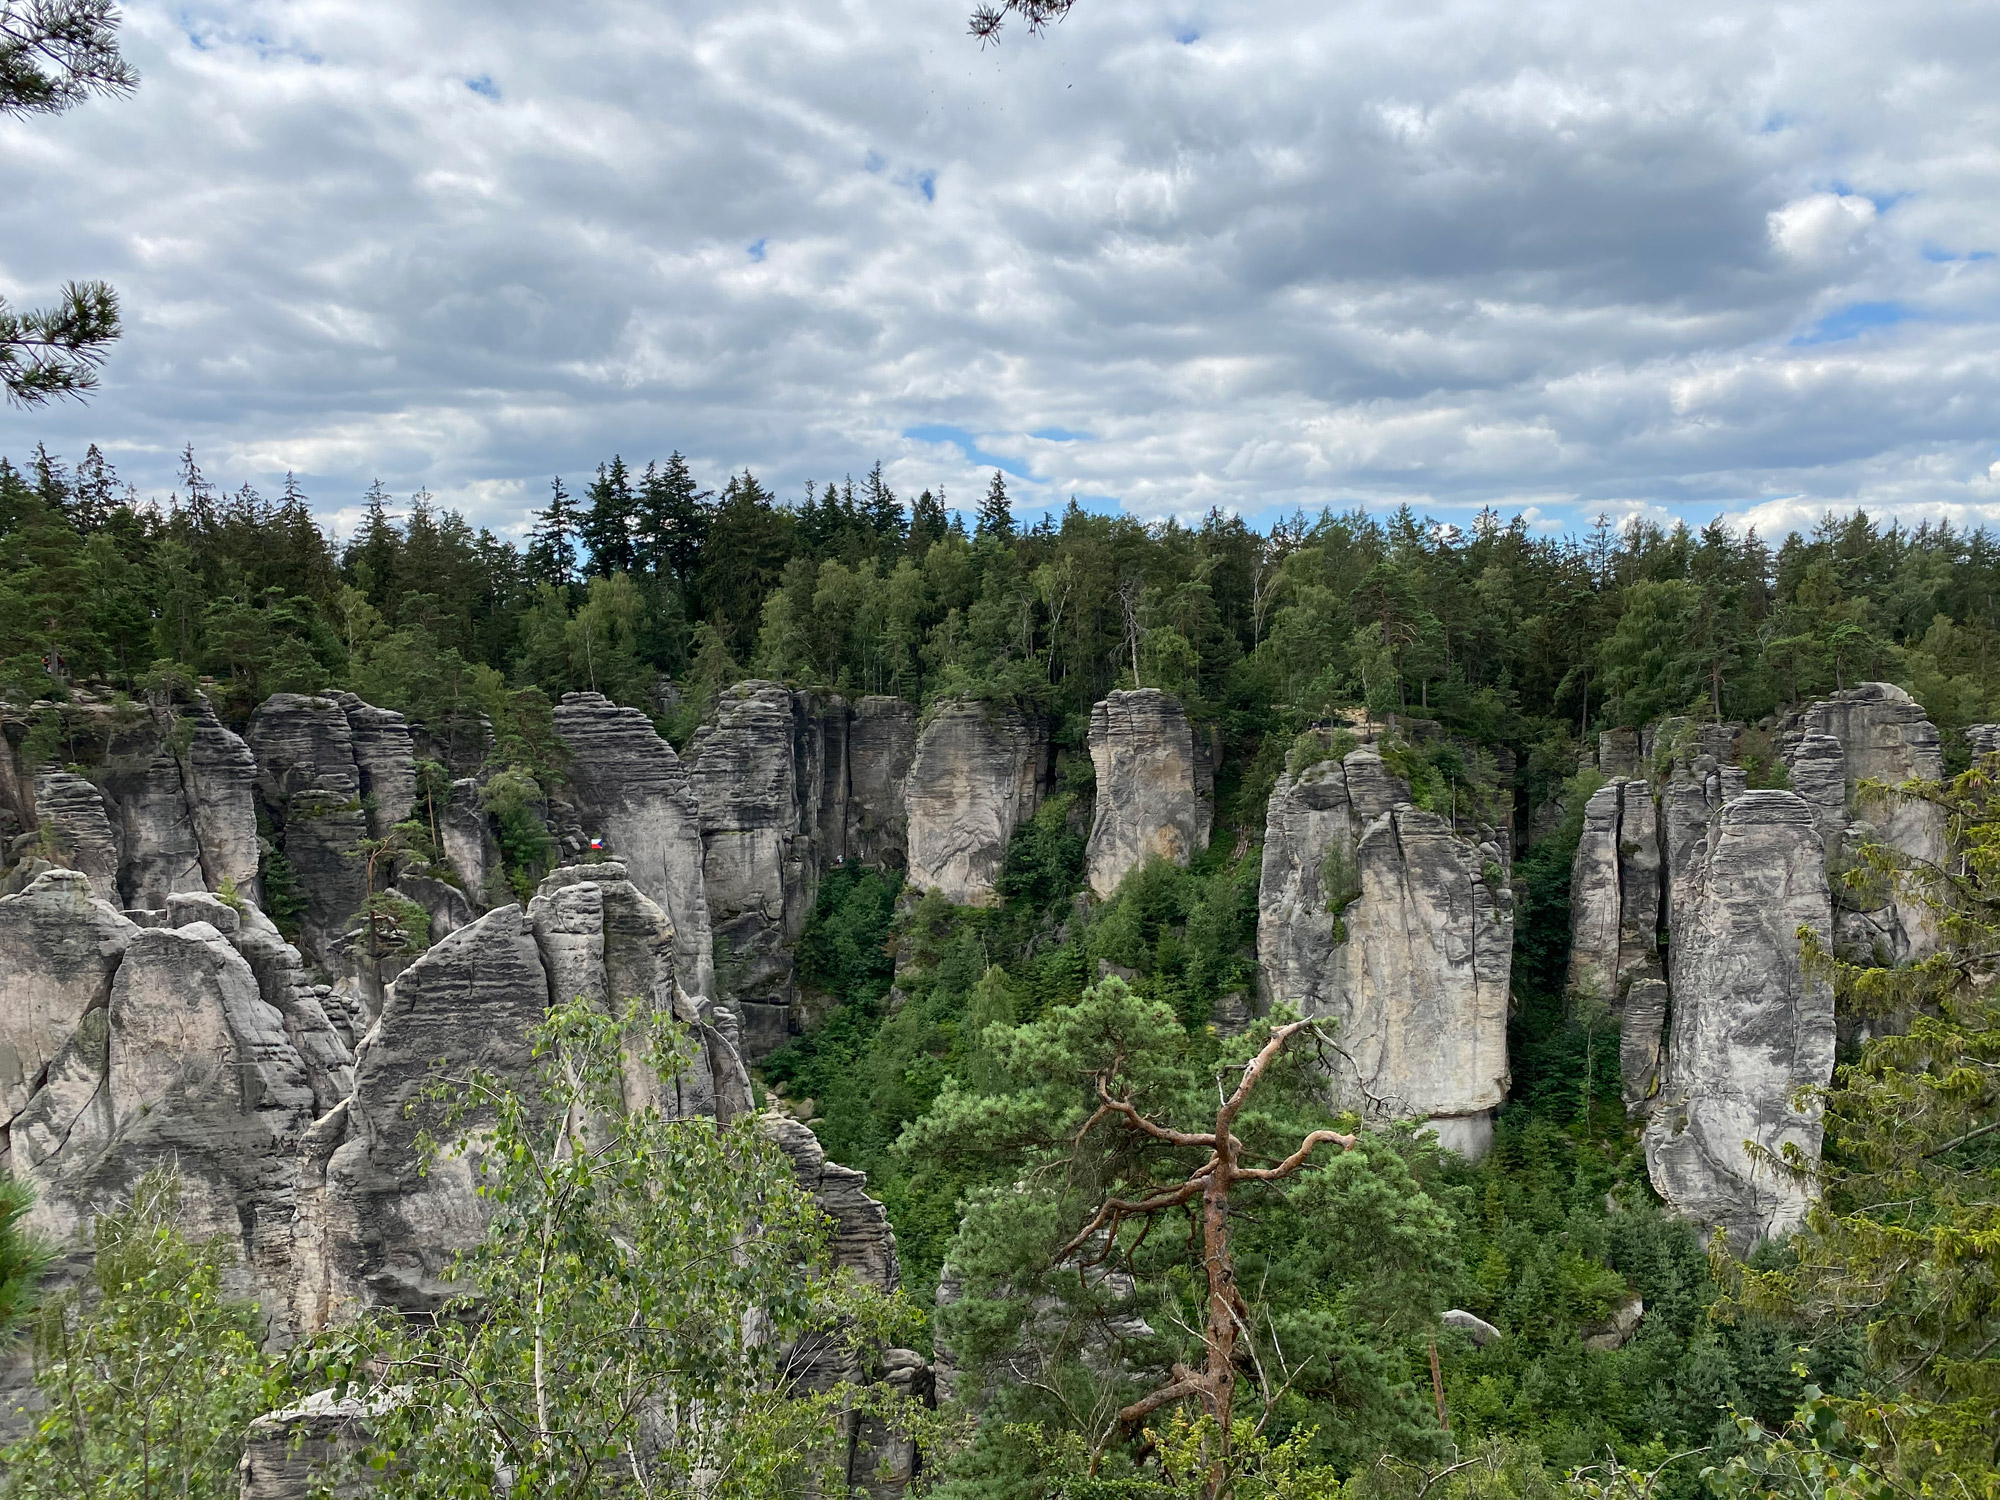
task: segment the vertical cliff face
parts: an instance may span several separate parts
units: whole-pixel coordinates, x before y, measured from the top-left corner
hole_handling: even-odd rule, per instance
[[[917,746],[916,709],[904,699],[869,695],[854,702],[847,734],[846,773],[845,846],[838,857],[866,865],[886,866],[906,863],[908,844],[908,820],[905,808],[905,787]]]
[[[385,837],[391,827],[409,815],[415,788],[412,735],[400,714],[371,707],[348,692],[319,696],[276,694],[254,711],[247,742],[256,763],[256,788],[304,898],[303,944],[310,957],[330,968],[346,967],[338,956],[338,942],[367,897],[367,864],[361,849],[363,839]]]
[[[714,717],[691,745],[693,790],[700,809],[703,868],[720,963],[719,984],[741,1017],[745,1050],[753,1058],[769,1053],[789,1035],[793,982],[793,948],[809,916],[817,891],[823,803],[827,800],[829,768],[844,791],[846,758],[845,703],[792,692],[779,684],[753,681],[735,685],[721,696]],[[844,844],[844,808],[834,811],[830,822]]]
[[[1829,861],[1839,863],[1871,837],[1918,866],[1941,864],[1947,851],[1943,812],[1932,803],[1861,792],[1861,782],[1878,782],[1892,788],[1910,780],[1937,780],[1943,773],[1939,732],[1904,690],[1887,683],[1867,683],[1806,706],[1781,725],[1777,744],[1790,772],[1793,788],[1812,806]],[[1864,898],[1840,889],[1834,934],[1844,954],[1863,961],[1874,958],[1894,963],[1923,959],[1936,950],[1940,935],[1935,913],[1905,880]]]
[[[676,970],[680,984],[692,995],[710,1000],[717,996],[709,905],[704,885],[701,816],[686,768],[642,712],[617,706],[595,693],[568,693],[554,711],[557,732],[571,754],[570,786],[588,835],[604,839],[605,851],[623,863],[634,885],[662,908],[673,926]]]
[[[1445,1144],[1474,1157],[1490,1143],[1492,1112],[1505,1099],[1508,1077],[1506,1030],[1514,910],[1496,844],[1472,842],[1441,817],[1414,807],[1406,786],[1386,773],[1376,752],[1365,748],[1280,779],[1270,801],[1259,900],[1258,946],[1269,998],[1333,1022],[1335,1099],[1371,1121],[1428,1118]]]
[[[1593,994],[1619,1007],[1632,982],[1661,976],[1658,941],[1662,893],[1662,860],[1658,814],[1647,782],[1621,779],[1603,785],[1586,803],[1582,832],[1572,874],[1571,905],[1572,949],[1568,983],[1572,991]]]
[[[1675,1209],[1707,1227],[1722,1227],[1739,1247],[1798,1226],[1809,1199],[1804,1188],[1746,1150],[1745,1142],[1777,1155],[1793,1145],[1811,1161],[1818,1157],[1821,1129],[1817,1111],[1793,1107],[1799,1089],[1828,1081],[1834,1060],[1834,1017],[1830,981],[1804,969],[1796,934],[1802,926],[1830,944],[1832,911],[1814,810],[1794,792],[1749,791],[1723,805],[1710,822],[1702,846],[1692,859],[1671,952],[1672,1014],[1663,1082],[1644,1140],[1653,1184]]]
[[[208,894],[174,895],[163,925],[140,929],[89,896],[78,872],[52,870],[20,896],[0,900],[0,948],[6,949],[8,1048],[17,1061],[43,1060],[4,1096],[10,1169],[32,1183],[38,1195],[30,1223],[75,1262],[89,1253],[82,1234],[96,1214],[123,1201],[143,1172],[170,1163],[181,1177],[184,1210],[195,1234],[224,1233],[241,1248],[240,1292],[252,1293],[276,1310],[286,1301],[296,1156],[316,1105],[314,1074],[338,1088],[345,1047],[322,1018],[315,1028],[307,1004],[288,1016],[269,1000],[250,952],[267,928],[246,932],[237,911]]]
[[[1154,857],[1184,865],[1207,844],[1213,819],[1213,769],[1205,741],[1192,729],[1178,700],[1157,689],[1115,691],[1093,706],[1087,739],[1097,782],[1095,812],[1086,855],[1086,874],[1093,893],[1108,899],[1130,871]]]
[[[917,891],[937,891],[957,904],[988,905],[998,900],[995,887],[1013,831],[1035,813],[1045,789],[1048,754],[1046,726],[1013,712],[978,703],[954,702],[941,705],[920,735],[906,783],[905,799],[909,824],[909,884]]]

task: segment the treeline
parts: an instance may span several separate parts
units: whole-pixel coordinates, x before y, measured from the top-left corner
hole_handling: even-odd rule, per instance
[[[678,453],[638,470],[613,457],[576,496],[558,479],[521,547],[419,494],[400,504],[374,485],[354,534],[335,539],[291,480],[276,497],[215,485],[186,454],[178,487],[163,503],[138,499],[94,446],[73,468],[40,449],[19,465],[0,459],[0,675],[13,696],[61,696],[64,681],[102,681],[130,690],[162,671],[215,677],[235,715],[272,692],[342,685],[431,721],[504,692],[592,689],[655,713],[683,738],[717,687],[751,672],[856,693],[1005,698],[1076,728],[1091,702],[1122,682],[1173,689],[1243,750],[1345,703],[1432,717],[1478,743],[1512,746],[1536,775],[1566,774],[1576,741],[1599,727],[1684,711],[1754,721],[1782,704],[1879,676],[1906,682],[1944,730],[1993,716],[2000,691],[1999,547],[1985,530],[1881,525],[1858,511],[1771,544],[1724,528],[1598,523],[1587,536],[1545,536],[1489,510],[1461,529],[1413,513],[1292,515],[1262,532],[1216,510],[1194,525],[1091,514],[1074,505],[1021,527],[997,471],[971,525],[928,489],[906,505],[875,466],[860,483],[818,484],[783,502],[748,469],[707,490]],[[678,709],[658,691],[663,673],[684,691]]]

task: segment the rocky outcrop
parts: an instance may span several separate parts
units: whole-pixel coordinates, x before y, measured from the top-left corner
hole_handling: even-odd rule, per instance
[[[1095,812],[1086,853],[1086,875],[1095,895],[1108,899],[1131,870],[1156,857],[1184,865],[1207,845],[1213,818],[1213,766],[1205,739],[1192,729],[1178,700],[1157,689],[1117,690],[1093,706],[1087,737],[1096,780]]]
[[[1822,1132],[1816,1107],[1795,1108],[1798,1091],[1829,1079],[1835,1050],[1831,982],[1803,966],[1797,934],[1802,926],[1831,943],[1831,904],[1814,809],[1792,792],[1748,791],[1720,806],[1690,864],[1671,948],[1672,1013],[1665,1071],[1644,1140],[1654,1186],[1676,1211],[1709,1228],[1721,1227],[1739,1248],[1798,1226],[1808,1202],[1806,1188],[1758,1154],[1781,1156],[1789,1146],[1816,1161]]]
[[[279,1011],[264,1001],[251,966],[228,935],[190,909],[185,924],[119,931],[101,909],[76,924],[122,943],[104,1007],[86,1011],[11,1126],[12,1165],[38,1192],[30,1224],[75,1261],[88,1253],[85,1231],[96,1214],[125,1201],[141,1174],[170,1165],[181,1180],[181,1213],[192,1235],[224,1234],[240,1247],[237,1293],[255,1294],[273,1311],[285,1302],[296,1151],[316,1105],[307,1069]]]
[[[555,709],[556,730],[571,755],[570,788],[587,835],[603,840],[604,851],[623,863],[633,883],[664,910],[674,930],[676,975],[690,995],[713,1000],[716,992],[710,913],[704,884],[701,815],[684,765],[642,712],[617,706],[595,693],[567,693]]]
[[[1046,727],[1014,712],[979,703],[954,701],[941,705],[921,732],[906,784],[905,798],[909,822],[908,882],[918,892],[935,890],[957,904],[985,905],[995,903],[997,880],[1011,835],[1037,810],[1045,787],[1048,753]]]
[[[1801,708],[1780,726],[1777,743],[1795,791],[1811,805],[1829,861],[1839,867],[1863,841],[1878,841],[1917,869],[1942,865],[1947,850],[1943,810],[1928,801],[1860,790],[1865,781],[1894,788],[1910,780],[1935,781],[1944,773],[1938,732],[1909,693],[1889,683],[1866,683]],[[1835,935],[1842,951],[1851,958],[1896,963],[1923,959],[1935,951],[1940,937],[1937,913],[1921,896],[1918,878],[1901,876],[1867,896],[1840,886]]]
[[[48,769],[35,778],[35,806],[44,834],[64,863],[88,876],[92,892],[105,901],[120,902],[118,875],[122,859],[122,850],[103,795],[90,780],[68,771]]]
[[[140,930],[94,893],[88,877],[80,871],[57,869],[42,874],[23,893],[0,898],[0,1140],[8,1140],[23,1129],[17,1122],[32,1100],[51,1084],[51,1069],[71,1045],[85,1017],[108,1006],[113,978],[126,946]],[[40,1113],[66,1131],[77,1110],[52,1100]],[[53,1080],[58,1088],[69,1088],[67,1063]],[[101,1040],[86,1045],[86,1051],[101,1051]]]
[[[748,1080],[738,1057],[706,1008],[675,987],[676,940],[666,913],[631,881],[623,864],[608,863],[558,869],[545,880],[527,911],[506,904],[433,946],[391,985],[381,1016],[358,1051],[351,1096],[317,1122],[306,1145],[294,1237],[294,1319],[301,1329],[314,1329],[361,1308],[382,1306],[417,1312],[434,1308],[449,1291],[442,1274],[451,1257],[483,1234],[488,1209],[477,1193],[477,1151],[448,1153],[422,1173],[416,1136],[438,1128],[439,1110],[421,1096],[440,1068],[454,1076],[474,1068],[522,1085],[533,1077],[528,1036],[553,1003],[581,998],[605,1006],[638,1000],[689,1025],[698,1051],[681,1077],[662,1080],[633,1060],[625,1073],[628,1105],[658,1105],[670,1114],[731,1116],[750,1107]],[[467,1139],[485,1123],[476,1114],[447,1144]]]
[[[872,866],[901,865],[907,860],[908,820],[905,805],[905,786],[917,747],[916,709],[905,699],[882,696],[866,696],[854,701],[847,728],[846,767],[845,847],[835,857]]]
[[[825,716],[819,699],[769,681],[739,683],[721,695],[714,716],[691,744],[691,784],[699,809],[704,879],[718,957],[718,984],[740,1018],[746,1055],[759,1058],[783,1043],[789,1033],[793,986],[793,951],[816,897],[822,836],[845,839],[844,809],[835,808],[822,829],[830,769],[842,791],[845,783],[845,704],[836,698]],[[823,717],[839,725],[831,736]]]
[[[1413,806],[1407,786],[1389,774],[1371,747],[1281,777],[1270,799],[1259,898],[1258,948],[1269,999],[1335,1022],[1333,1088],[1336,1102],[1370,1120],[1429,1119],[1444,1143],[1469,1155],[1483,1152],[1508,1082],[1506,1038],[1514,908],[1495,842],[1474,843],[1437,815]]]
[[[276,694],[253,713],[247,741],[257,763],[257,788],[305,900],[304,947],[316,961],[334,968],[335,947],[369,893],[362,840],[382,837],[409,813],[415,786],[411,735],[400,714],[370,707],[350,693],[320,695]]]
[[[205,698],[178,708],[176,732],[169,732],[170,743],[186,742],[177,756],[200,852],[205,888],[219,891],[232,884],[246,900],[262,900],[258,881],[261,860],[254,795],[258,765],[246,741],[222,725]]]
[[[1568,983],[1572,992],[1592,994],[1619,1008],[1631,983],[1661,975],[1658,942],[1661,913],[1662,867],[1658,815],[1647,782],[1621,779],[1604,784],[1586,803],[1581,836],[1572,873],[1571,900],[1572,949]]]

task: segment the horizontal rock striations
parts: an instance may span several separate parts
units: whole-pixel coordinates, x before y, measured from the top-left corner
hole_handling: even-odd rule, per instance
[[[1447,1146],[1477,1156],[1490,1141],[1492,1113],[1505,1098],[1508,1080],[1506,1037],[1514,907],[1495,843],[1473,843],[1443,818],[1413,806],[1407,786],[1387,773],[1374,749],[1366,747],[1281,777],[1270,799],[1259,899],[1258,947],[1269,999],[1333,1022],[1335,1100],[1373,1122],[1427,1118]]]
[[[1096,784],[1095,812],[1086,853],[1086,873],[1092,892],[1108,899],[1131,870],[1156,857],[1184,865],[1207,845],[1213,819],[1213,766],[1206,742],[1190,725],[1179,701],[1158,689],[1116,690],[1092,708],[1088,737]]]
[[[602,839],[605,852],[623,863],[633,884],[663,909],[674,930],[676,975],[690,995],[710,1000],[717,997],[709,904],[704,884],[701,816],[686,767],[641,711],[615,705],[596,693],[570,693],[555,708],[555,727],[571,757],[569,788],[588,836]],[[454,818],[459,801],[454,787]]]
[[[920,734],[906,784],[905,800],[909,822],[908,882],[916,892],[937,891],[956,904],[987,905],[997,901],[996,884],[1012,834],[1039,807],[1047,777],[1048,746],[1046,726],[1008,710],[974,702],[954,701],[942,704]]]
[[[1781,1155],[1790,1146],[1810,1162],[1818,1158],[1821,1129],[1816,1107],[1795,1107],[1798,1091],[1828,1082],[1834,1060],[1834,1015],[1830,980],[1805,968],[1797,934],[1802,927],[1831,943],[1831,905],[1814,808],[1791,791],[1748,791],[1720,807],[1690,865],[1671,949],[1672,1012],[1664,1076],[1644,1138],[1652,1183],[1674,1209],[1709,1228],[1721,1227],[1739,1248],[1798,1226],[1808,1201],[1806,1188],[1757,1152]]]

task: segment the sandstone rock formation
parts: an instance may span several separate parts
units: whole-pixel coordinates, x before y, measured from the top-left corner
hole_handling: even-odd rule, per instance
[[[1372,747],[1280,777],[1270,801],[1259,900],[1258,947],[1269,998],[1335,1022],[1335,1100],[1371,1121],[1427,1118],[1447,1146],[1477,1156],[1490,1141],[1492,1113],[1505,1098],[1508,1079],[1506,1038],[1514,908],[1496,843],[1473,843],[1442,818],[1412,805],[1407,786],[1387,773]]]
[[[808,919],[817,891],[822,809],[830,761],[845,782],[845,703],[833,700],[840,726],[830,758],[819,700],[767,681],[741,682],[720,695],[714,717],[691,744],[691,779],[699,809],[704,879],[721,968],[719,983],[740,1017],[746,1054],[758,1058],[782,1044],[788,1034],[793,987],[793,948]],[[834,836],[845,842],[844,812],[834,813]]]
[[[1828,1081],[1833,1063],[1834,1021],[1830,981],[1803,968],[1797,933],[1802,926],[1831,943],[1831,904],[1813,808],[1792,792],[1748,791],[1719,807],[1691,864],[1671,946],[1672,1014],[1664,1077],[1644,1139],[1652,1183],[1674,1209],[1706,1227],[1722,1227],[1738,1247],[1797,1227],[1808,1201],[1802,1186],[1746,1149],[1746,1142],[1776,1155],[1789,1145],[1816,1160],[1822,1131],[1816,1110],[1793,1107],[1799,1089]]]
[[[997,899],[995,886],[1013,831],[1035,813],[1043,794],[1048,755],[1046,727],[1014,712],[971,701],[942,704],[920,735],[906,783],[905,799],[909,823],[908,882],[916,892],[935,890],[957,904],[990,905]]]
[[[411,735],[400,714],[370,707],[350,693],[322,695],[276,694],[253,713],[247,739],[257,765],[257,788],[304,897],[304,947],[313,958],[332,968],[336,944],[369,893],[361,840],[382,837],[409,812],[414,789]]]
[[[908,820],[905,808],[905,785],[917,747],[916,710],[906,699],[882,696],[866,696],[854,701],[847,729],[845,845],[834,857],[873,866],[900,865],[907,859]]]
[[[93,893],[105,901],[119,903],[118,873],[122,860],[122,850],[103,795],[91,781],[70,771],[47,769],[35,778],[35,806],[41,825],[66,863],[87,876]]]
[[[143,1172],[170,1163],[181,1177],[183,1213],[193,1234],[223,1233],[240,1245],[239,1292],[257,1295],[273,1311],[284,1303],[297,1148],[316,1106],[311,1076],[283,1013],[263,999],[257,975],[237,945],[241,933],[234,910],[206,896],[174,897],[179,926],[135,927],[99,903],[84,903],[76,873],[52,870],[21,896],[0,903],[0,931],[25,940],[15,969],[25,986],[60,996],[67,1011],[77,998],[109,991],[78,1016],[9,1125],[10,1166],[38,1191],[30,1224],[75,1260],[89,1252],[82,1236],[95,1214],[124,1201]],[[321,1034],[308,1039],[323,1060],[339,1058],[338,1038]],[[58,908],[67,903],[67,950],[59,939]],[[44,1025],[38,1036],[43,1050],[60,1027]],[[221,918],[228,933],[203,918]]]
[[[1863,841],[1873,838],[1918,867],[1941,864],[1947,850],[1942,809],[1926,801],[1860,792],[1864,780],[1893,788],[1909,780],[1937,780],[1944,773],[1939,733],[1909,693],[1888,683],[1865,683],[1800,709],[1781,726],[1777,744],[1790,772],[1793,787],[1813,808],[1829,861],[1840,862]],[[1898,880],[1866,901],[1844,888],[1837,892],[1836,938],[1850,957],[1901,963],[1928,957],[1940,941],[1937,917],[1908,880]]]
[[[393,983],[381,1016],[358,1051],[352,1095],[316,1123],[305,1150],[294,1239],[294,1318],[301,1329],[317,1328],[362,1307],[429,1310],[446,1294],[443,1267],[483,1232],[487,1211],[476,1193],[476,1155],[452,1154],[420,1176],[416,1137],[438,1114],[419,1098],[439,1065],[456,1074],[474,1067],[523,1084],[532,1076],[528,1036],[552,1003],[578,998],[615,1006],[637,999],[691,1027],[700,1050],[681,1078],[660,1080],[635,1062],[627,1068],[627,1103],[661,1105],[668,1113],[730,1116],[750,1107],[748,1081],[736,1053],[701,1004],[675,988],[676,934],[662,909],[638,888],[620,863],[559,868],[545,880],[527,912],[505,904],[431,948]]]
[[[1087,738],[1096,776],[1095,814],[1086,854],[1086,872],[1092,891],[1100,898],[1110,898],[1129,871],[1155,857],[1184,865],[1207,844],[1213,818],[1213,769],[1205,739],[1192,729],[1178,700],[1157,689],[1117,690],[1093,706]]]
[[[1571,991],[1591,993],[1618,1007],[1633,981],[1659,977],[1658,932],[1661,913],[1662,865],[1657,812],[1646,781],[1620,779],[1603,785],[1586,803],[1581,837],[1572,872],[1571,903],[1572,951],[1568,982]]]
[[[674,930],[676,975],[690,996],[716,998],[710,914],[704,883],[701,814],[680,759],[640,711],[617,706],[595,693],[566,694],[555,710],[556,730],[571,754],[570,786],[588,835],[604,839],[605,852],[623,863],[632,882],[663,909]]]

